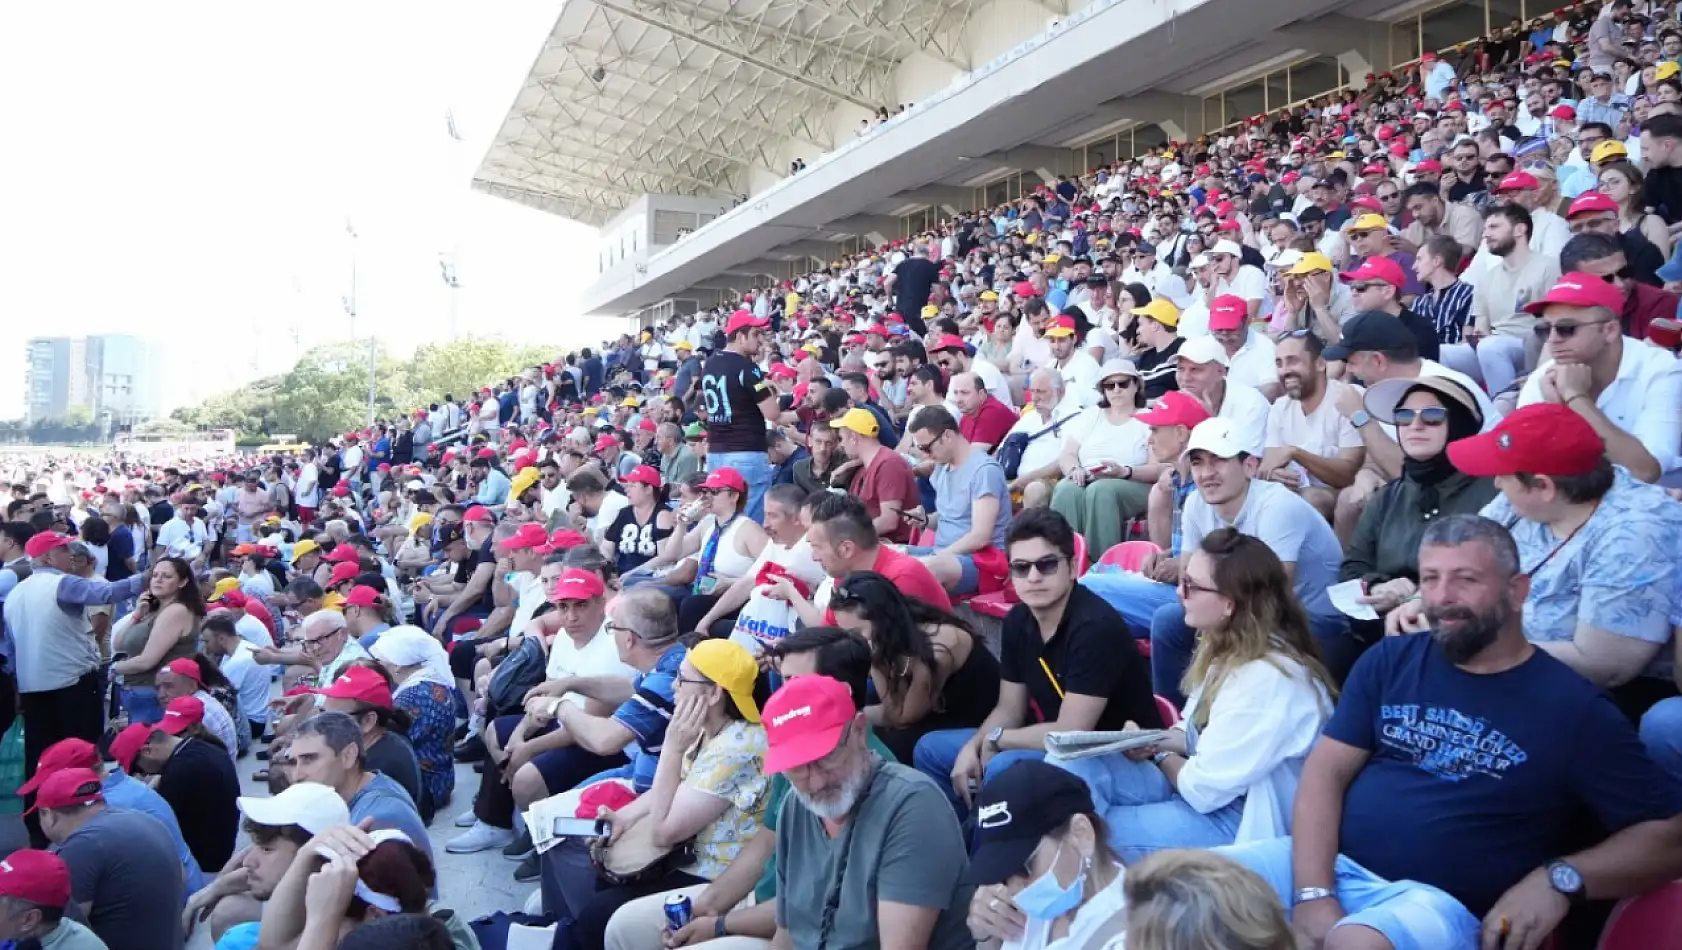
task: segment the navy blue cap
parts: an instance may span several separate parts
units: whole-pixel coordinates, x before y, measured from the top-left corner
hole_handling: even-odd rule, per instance
[[[977,847],[968,864],[965,882],[976,885],[998,884],[1021,872],[1044,836],[1062,829],[1075,814],[1095,811],[1087,783],[1070,772],[1038,760],[1025,760],[1015,763],[987,781],[980,792],[976,822]]]

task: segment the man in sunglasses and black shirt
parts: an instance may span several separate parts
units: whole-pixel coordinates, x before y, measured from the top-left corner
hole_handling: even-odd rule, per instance
[[[977,730],[944,730],[928,733],[916,745],[913,764],[947,790],[961,813],[983,781],[1022,758],[1043,758],[1045,735],[1055,731],[1112,730],[1161,727],[1162,723],[1152,692],[1148,662],[1140,655],[1118,612],[1101,598],[1076,582],[1075,533],[1063,516],[1048,508],[1026,509],[1012,524],[1004,543],[1010,572],[1021,602],[1003,618],[1000,697],[994,710]]]

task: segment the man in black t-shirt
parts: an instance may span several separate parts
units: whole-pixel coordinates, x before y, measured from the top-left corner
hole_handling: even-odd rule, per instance
[[[755,521],[763,520],[763,497],[774,473],[767,455],[767,421],[776,419],[779,412],[778,395],[757,364],[763,344],[762,330],[769,323],[745,310],[735,312],[725,325],[725,349],[707,359],[700,377],[702,408],[709,437],[708,472],[730,467],[742,475],[748,486],[747,516]]]
[[[1130,637],[1117,635],[1125,626],[1121,617],[1103,599],[1076,582],[1075,532],[1063,516],[1048,508],[1025,509],[1011,524],[1004,546],[1020,601],[1003,619],[999,701],[978,730],[942,730],[929,733],[916,743],[914,765],[949,791],[960,808],[972,797],[971,789],[1021,758],[1042,758],[1046,734],[1055,731],[1118,730],[1125,728],[1160,728],[1163,724],[1151,691],[1149,667]]]
[[[1640,137],[1641,155],[1647,169],[1642,196],[1642,205],[1660,215],[1667,224],[1673,226],[1682,221],[1682,117],[1668,114],[1654,115],[1642,127]]]
[[[929,249],[919,245],[908,258],[900,263],[886,279],[884,288],[895,293],[895,308],[918,338],[927,334],[927,328],[921,316],[922,309],[928,303],[930,291],[939,275],[939,266],[929,258]]]
[[[203,723],[204,703],[196,696],[182,696],[171,702],[163,719],[156,723],[130,763],[140,772],[157,776],[155,789],[175,813],[184,840],[201,868],[222,868],[234,851],[239,823],[237,802],[241,787],[228,750],[204,740],[184,735]]]

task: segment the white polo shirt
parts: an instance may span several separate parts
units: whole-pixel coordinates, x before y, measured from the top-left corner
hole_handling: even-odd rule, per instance
[[[1230,355],[1227,377],[1229,384],[1237,383],[1260,390],[1264,386],[1279,382],[1275,360],[1275,343],[1264,334],[1252,329],[1236,354]]]
[[[1658,462],[1664,475],[1661,481],[1667,485],[1682,482],[1682,400],[1682,363],[1667,351],[1640,340],[1626,336],[1622,339],[1622,353],[1616,377],[1596,399],[1596,405],[1612,422],[1638,440]],[[1542,401],[1541,380],[1555,362],[1550,359],[1541,363],[1522,388],[1518,401],[1520,407]]]
[[[1233,383],[1228,379],[1221,407],[1216,416],[1234,422],[1237,437],[1242,440],[1244,451],[1258,457],[1264,452],[1268,427],[1268,418],[1271,407],[1265,397],[1253,387]]]

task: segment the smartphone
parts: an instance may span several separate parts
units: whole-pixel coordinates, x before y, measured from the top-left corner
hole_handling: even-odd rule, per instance
[[[599,819],[571,817],[554,818],[553,831],[553,836],[558,837],[581,838],[593,838],[603,836],[606,832],[606,824]]]

